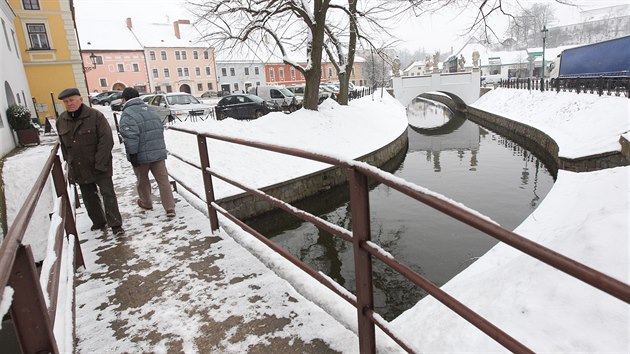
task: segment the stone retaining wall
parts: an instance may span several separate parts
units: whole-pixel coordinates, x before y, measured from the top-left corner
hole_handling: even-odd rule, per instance
[[[619,151],[610,152],[573,159],[559,157],[558,154],[559,149],[555,141],[545,133],[533,127],[469,106],[467,114],[470,120],[510,139],[525,147],[536,155],[549,168],[551,173],[555,176],[558,169],[580,172],[594,171],[612,167],[625,166],[630,164],[630,160]]]
[[[335,167],[331,167],[324,170],[273,185],[262,189],[266,193],[288,203],[292,203],[320,193],[347,182],[347,174],[345,170]],[[266,201],[246,193],[236,195],[228,197],[218,200],[218,204],[240,219],[246,220],[272,210],[276,208]],[[397,155],[408,146],[408,142],[407,129],[399,137],[389,144],[377,150],[356,159],[378,167],[382,166]]]

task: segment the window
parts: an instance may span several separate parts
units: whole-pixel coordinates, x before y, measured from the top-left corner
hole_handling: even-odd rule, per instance
[[[273,68],[269,68],[269,72],[270,80],[273,81],[275,80],[275,75],[274,70]]]
[[[45,26],[43,23],[34,23],[30,24],[26,24],[28,34],[31,44],[31,49],[50,49]]]
[[[285,77],[284,76],[284,70],[285,69],[281,68],[279,70],[279,79],[280,81],[284,81]]]
[[[12,30],[11,31],[13,43],[15,48],[16,48],[16,51],[15,51],[18,58],[20,58],[19,53],[18,47],[17,46],[15,37],[15,33],[12,28]]]
[[[158,78],[159,76],[158,69],[154,69],[152,70],[153,76],[153,78]]]
[[[181,60],[180,51],[175,51],[175,59],[177,60]]]
[[[39,1],[40,0],[22,0],[23,6],[25,10],[40,10]]]
[[[119,63],[118,65],[117,63],[117,70],[118,72],[122,72],[126,71],[124,69],[124,64]]]
[[[149,52],[150,60],[156,60],[156,58],[155,51],[151,51]]]
[[[197,91],[202,91],[203,89],[203,85],[202,83],[198,83],[197,86]]]
[[[208,51],[204,51],[204,59],[209,59],[209,55]]]
[[[8,35],[6,28],[5,22],[4,19],[1,19],[2,28],[4,33],[5,38],[9,51],[11,51],[11,47]]]
[[[246,67],[244,69],[244,73],[247,77],[249,74],[249,69],[250,68]]]
[[[133,72],[137,72],[141,71],[139,69],[139,65],[138,63],[134,63],[133,62],[132,67]]]
[[[201,71],[200,67],[195,67],[195,72],[196,76],[201,76]]]
[[[187,60],[187,53],[186,51],[183,51],[181,52],[182,60]]]
[[[178,77],[182,77],[183,75],[183,69],[181,68],[177,68],[177,73]]]
[[[210,76],[208,75],[211,75],[211,71],[209,66],[207,66],[205,67],[206,75]]]
[[[161,86],[155,86],[154,88],[155,92],[157,92],[161,91]]]
[[[227,76],[227,69],[225,68],[221,68],[222,77],[223,76]]]
[[[291,76],[291,80],[293,80],[294,82],[295,78],[295,68],[291,68],[290,71]]]
[[[328,70],[328,78],[331,78],[333,75],[332,70],[333,69],[329,67]]]
[[[208,90],[212,90],[213,88],[213,84],[209,82],[208,84],[207,82],[207,88]]]
[[[193,51],[193,59],[199,59],[198,51],[194,50],[196,51]]]
[[[234,83],[234,90],[236,91],[240,90],[239,89],[238,83]]]
[[[189,76],[189,69],[187,68],[183,68],[184,76],[187,77]]]
[[[165,78],[169,78],[170,77],[170,73],[169,68],[164,68],[163,70],[164,76]]]
[[[254,67],[254,71],[255,75],[259,75],[259,68],[258,67]]]
[[[167,56],[166,51],[161,51],[161,59],[163,60],[167,60]]]
[[[172,86],[168,85],[166,87],[166,92],[171,93],[169,92],[173,92],[172,90]]]
[[[103,63],[103,57],[101,56],[96,56],[95,63],[98,65],[102,65]]]
[[[230,68],[230,76],[235,76],[235,70],[234,68]]]
[[[101,78],[99,79],[100,83],[99,81],[101,87],[108,87],[107,83],[107,79],[105,78]]]

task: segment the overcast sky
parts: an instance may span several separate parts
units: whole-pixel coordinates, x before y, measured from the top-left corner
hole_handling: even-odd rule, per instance
[[[436,14],[417,17],[410,16],[408,20],[401,22],[393,31],[397,39],[401,41],[400,47],[413,51],[424,48],[428,52],[439,50],[445,53],[451,46],[458,47],[464,43],[461,36],[470,25],[476,12],[472,9],[463,10],[450,7]],[[181,18],[194,20],[184,7],[186,0],[110,0],[97,2],[93,0],[74,0],[78,18],[107,18],[124,20],[128,16],[137,21],[171,22]],[[535,3],[552,3],[556,9],[555,15],[561,24],[575,23],[579,19],[579,10],[624,4],[627,4],[627,0],[563,0],[563,2],[571,2],[579,6],[573,7],[559,4],[555,1],[551,0],[542,1],[538,0],[504,0],[503,3],[528,8]],[[504,15],[494,19],[493,26],[498,34],[503,35],[508,20]]]

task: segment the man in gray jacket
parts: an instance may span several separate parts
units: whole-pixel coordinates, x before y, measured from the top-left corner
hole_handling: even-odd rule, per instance
[[[129,87],[122,92],[123,110],[120,121],[120,132],[124,140],[127,158],[131,163],[137,178],[138,206],[147,210],[152,210],[152,202],[151,185],[148,174],[150,170],[158,185],[161,201],[168,217],[175,217],[175,202],[169,181],[168,173],[165,162],[167,154],[164,136],[164,128],[158,115],[153,111],[139,97],[138,91],[133,88]]]

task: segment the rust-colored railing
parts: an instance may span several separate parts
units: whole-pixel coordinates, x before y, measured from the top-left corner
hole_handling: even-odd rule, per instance
[[[57,142],[53,148],[39,176],[9,229],[0,247],[0,304],[3,300],[6,286],[13,288],[10,312],[22,353],[58,353],[57,342],[53,333],[61,267],[64,234],[67,238],[74,234],[74,270],[84,264],[76,229],[75,217],[68,190],[68,183],[64,175],[60,158],[57,153],[59,147]],[[50,175],[52,176],[59,207],[57,212],[61,222],[52,224],[54,236],[54,247],[56,257],[48,273],[48,283],[46,288],[50,304],[46,306],[42,289],[30,246],[22,243],[25,234],[44,187]]]
[[[187,164],[201,170],[206,195],[200,196],[189,186],[179,183],[207,204],[211,227],[215,232],[219,227],[217,212],[235,223],[329,288],[357,308],[360,353],[375,353],[375,324],[408,352],[414,352],[405,342],[390,331],[385,320],[373,310],[372,269],[371,257],[378,259],[405,277],[509,350],[514,352],[527,353],[533,351],[442,290],[427,279],[400,262],[371,241],[368,189],[368,177],[390,187],[480,231],[625,302],[630,304],[630,286],[506,229],[470,210],[440,196],[365,163],[328,156],[297,149],[209,133],[201,133],[185,127],[174,126],[169,129],[197,136],[199,151],[200,165],[185,157],[171,154]],[[294,156],[330,164],[347,170],[351,200],[352,232],[312,215],[261,191],[247,186],[224,175],[211,168],[206,139],[213,139]],[[348,295],[338,284],[307,265],[244,223],[215,202],[212,176],[238,187],[260,198],[353,244],[355,265],[356,297]]]

